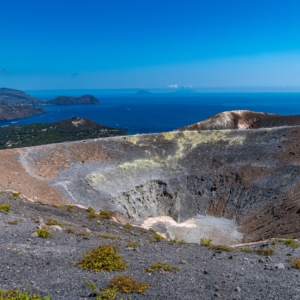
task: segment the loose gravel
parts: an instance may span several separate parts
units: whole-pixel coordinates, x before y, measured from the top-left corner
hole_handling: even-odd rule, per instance
[[[9,213],[0,212],[0,289],[8,289],[17,288],[23,290],[29,289],[33,292],[38,293],[42,296],[51,295],[53,299],[93,299],[94,295],[84,282],[85,280],[94,282],[99,289],[103,289],[114,275],[132,275],[133,278],[149,283],[151,287],[143,294],[122,294],[123,299],[247,299],[300,299],[300,271],[291,267],[289,261],[291,257],[300,257],[300,249],[293,249],[281,243],[274,244],[275,254],[271,257],[260,256],[254,253],[228,252],[211,250],[199,244],[175,244],[165,240],[160,242],[148,242],[148,238],[153,237],[155,233],[136,227],[129,228],[118,223],[106,220],[87,219],[88,213],[85,209],[74,207],[68,213],[67,206],[57,207],[28,202],[16,197],[9,193],[1,193],[0,198],[0,204],[8,203],[12,206]],[[80,269],[76,264],[82,257],[83,252],[99,245],[101,243],[113,243],[117,245],[125,260],[129,263],[129,267],[123,272],[107,272],[95,273]],[[53,234],[51,238],[45,239],[37,237],[33,234],[38,227],[49,219],[54,219],[63,225],[62,230],[54,230],[49,227]],[[150,273],[145,270],[155,262],[166,263],[181,269],[177,272],[169,272],[161,271]],[[76,232],[89,233],[89,236],[70,234],[65,232],[65,228],[73,228]],[[122,239],[113,239],[101,238],[99,234],[115,235]],[[128,242],[139,242],[138,247],[134,249],[126,247]],[[11,225],[6,222],[20,220],[17,225]],[[266,242],[262,247],[271,246],[271,242]]]

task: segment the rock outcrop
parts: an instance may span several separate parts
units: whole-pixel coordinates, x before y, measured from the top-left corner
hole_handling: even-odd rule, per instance
[[[283,116],[274,114],[270,114],[261,112],[255,112],[247,110],[239,110],[235,111],[222,112],[203,121],[187,126],[178,129],[182,131],[189,130],[208,130],[231,129],[242,129],[265,128],[285,126],[291,126],[300,125],[300,115],[290,116]]]
[[[41,101],[38,99],[22,91],[14,89],[4,88],[0,88],[0,102],[9,105],[38,105]]]

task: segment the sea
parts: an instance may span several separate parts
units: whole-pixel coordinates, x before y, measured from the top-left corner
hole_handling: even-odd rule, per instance
[[[33,123],[49,123],[71,118],[75,117],[88,118],[98,123],[111,127],[127,129],[127,134],[157,133],[171,131],[190,124],[196,123],[223,111],[240,110],[248,110],[286,115],[300,114],[300,93],[196,93],[183,95],[172,93],[161,93],[145,95],[137,95],[136,92],[116,93],[103,93],[95,91],[91,91],[92,95],[99,99],[100,104],[96,105],[48,105],[42,106],[47,112],[40,115],[35,115],[27,118],[0,122],[0,126],[9,126]],[[30,94],[41,99],[49,100],[63,93],[60,91],[29,91]],[[73,91],[67,95],[78,96],[82,96],[82,91]]]

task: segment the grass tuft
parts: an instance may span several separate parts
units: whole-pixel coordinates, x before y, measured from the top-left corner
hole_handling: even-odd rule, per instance
[[[255,250],[257,254],[265,256],[269,256],[273,255],[275,251],[274,250],[273,248],[259,248]]]
[[[6,223],[10,225],[16,225],[20,222],[22,222],[22,220],[16,220],[12,221],[7,221]]]
[[[178,267],[174,267],[168,264],[164,264],[156,262],[152,264],[152,266],[145,270],[149,272],[154,272],[160,270],[162,270],[172,272],[176,272],[180,270]]]
[[[99,246],[83,253],[83,259],[79,261],[78,266],[83,269],[90,270],[95,272],[110,271],[123,271],[128,267],[128,263],[124,261],[122,256],[118,253],[118,249],[115,245],[109,244],[100,244]]]
[[[211,245],[207,247],[210,249],[215,250],[219,250],[228,252],[232,252],[234,249],[234,248],[224,245],[215,245],[211,244]]]
[[[74,205],[67,205],[67,212],[70,212],[71,214],[73,207],[74,209]]]
[[[132,248],[136,248],[138,246],[138,242],[128,242],[127,245],[127,247]]]
[[[100,213],[100,218],[103,219],[111,219],[113,216],[113,212],[106,210],[101,210]]]
[[[52,299],[48,296],[44,297],[41,297],[37,294],[31,294],[27,291],[28,292],[22,292],[16,289],[12,289],[14,290],[0,290],[0,300],[49,300]]]
[[[200,245],[202,245],[206,247],[212,246],[212,240],[210,238],[206,239],[207,238],[201,238],[200,243]]]
[[[170,243],[179,244],[188,244],[183,240],[180,241],[176,238],[172,239],[169,240]]]
[[[117,292],[130,293],[136,292],[139,293],[143,293],[148,289],[150,285],[146,283],[132,279],[130,275],[126,276],[115,275],[112,280],[108,282],[108,288],[115,290],[119,291]]]
[[[60,226],[60,225],[56,220],[52,219],[51,219],[47,221],[46,224],[48,226],[53,226],[57,225]]]

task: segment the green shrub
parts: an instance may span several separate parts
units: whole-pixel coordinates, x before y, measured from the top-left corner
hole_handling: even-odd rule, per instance
[[[18,192],[13,192],[12,196],[13,195],[15,197],[20,197],[18,196],[22,193]]]
[[[0,211],[9,212],[10,210],[10,205],[5,203],[3,204],[1,204],[0,207]]]
[[[162,241],[163,239],[164,241],[164,237],[158,234],[154,236],[154,239],[158,242]]]
[[[158,270],[162,270],[172,272],[176,272],[180,270],[178,267],[174,267],[168,264],[164,264],[156,262],[152,264],[152,266],[145,270],[149,272],[154,272]]]
[[[274,254],[274,249],[272,248],[258,248],[257,250],[256,248],[256,253],[260,255],[266,256],[270,256]]]
[[[89,251],[85,251],[83,254],[83,259],[79,261],[78,266],[83,269],[90,270],[95,272],[110,271],[123,271],[128,267],[128,263],[124,261],[122,257],[118,252],[117,246],[110,244],[101,244],[96,248],[94,248]]]
[[[117,292],[130,293],[136,292],[139,293],[143,293],[148,289],[150,285],[146,283],[142,282],[132,279],[130,275],[126,276],[115,275],[113,278],[108,284],[108,288],[115,290],[119,291]]]
[[[44,297],[43,298],[36,294],[31,294],[31,296],[29,292],[22,292],[16,289],[12,289],[14,290],[0,290],[0,300],[49,300],[52,299],[48,296]]]
[[[36,230],[37,233],[39,237],[44,238],[48,238],[52,236],[53,235],[51,231],[44,227],[41,228]]]

